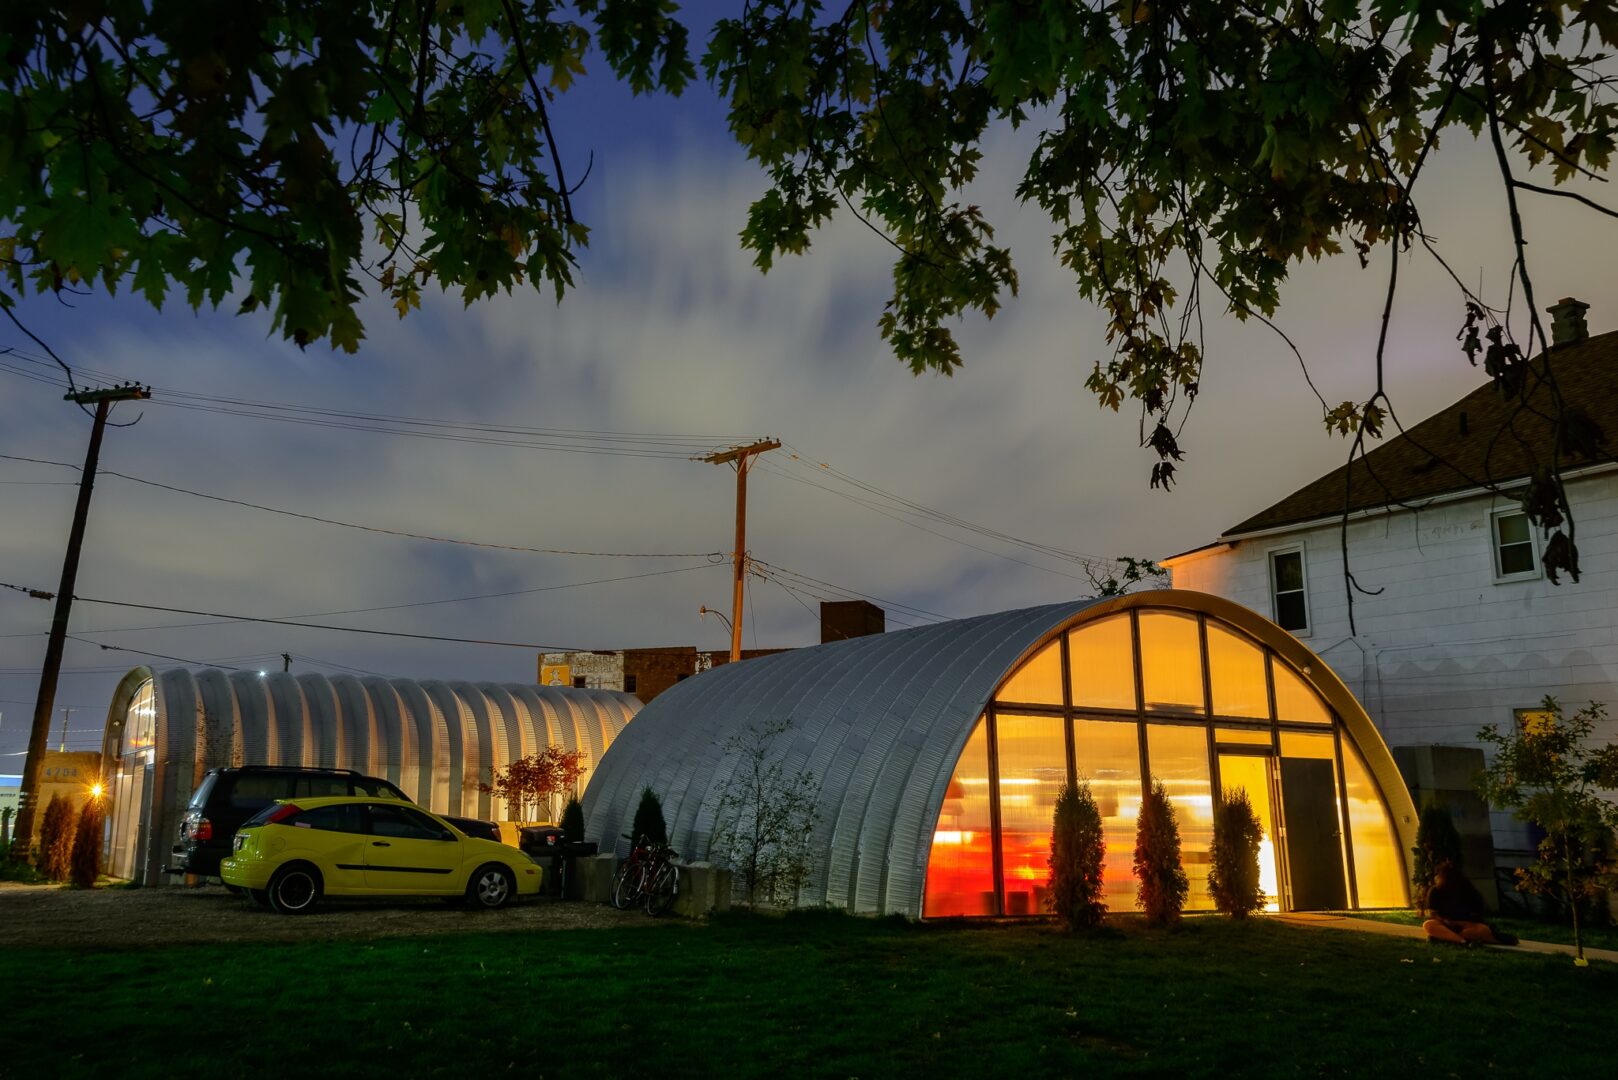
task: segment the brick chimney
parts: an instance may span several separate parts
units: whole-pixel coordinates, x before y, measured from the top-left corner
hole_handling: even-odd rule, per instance
[[[1570,297],[1561,299],[1558,303],[1546,309],[1552,317],[1552,346],[1568,345],[1586,341],[1589,336],[1585,315],[1590,305]]]
[[[883,633],[885,629],[885,613],[882,608],[863,600],[844,601],[822,601],[820,605],[821,613],[821,643]]]

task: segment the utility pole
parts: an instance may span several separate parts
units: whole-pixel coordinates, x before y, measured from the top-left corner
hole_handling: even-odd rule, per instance
[[[72,707],[65,707],[62,709],[63,715],[62,728],[59,746],[59,752],[65,752],[66,746],[65,746],[71,712],[73,711]]]
[[[48,731],[65,642],[83,539],[104,430],[112,404],[120,401],[149,399],[151,390],[132,383],[104,389],[69,392],[63,399],[95,407],[94,422],[84,465],[43,665],[23,770],[16,828],[12,836],[22,838],[21,857],[26,859],[31,839],[37,799],[48,742]]]
[[[739,661],[741,653],[743,593],[747,559],[745,543],[746,501],[746,479],[753,460],[757,455],[781,447],[779,440],[768,439],[759,442],[706,456],[698,460],[713,464],[734,463],[737,475],[737,487],[735,545],[733,560],[733,610],[731,622],[731,662]]]
[[[283,661],[283,671],[284,673],[289,671],[292,658],[290,654],[285,652],[281,654]]]

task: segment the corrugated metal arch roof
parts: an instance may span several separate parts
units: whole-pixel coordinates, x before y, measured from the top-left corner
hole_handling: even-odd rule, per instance
[[[476,786],[489,778],[489,767],[507,765],[517,748],[530,754],[555,741],[570,749],[585,749],[589,769],[641,708],[638,698],[618,692],[512,684],[428,681],[370,676],[237,672],[139,667],[125,675],[111,701],[103,741],[103,760],[116,763],[122,753],[126,711],[141,686],[153,682],[156,720],[150,826],[135,863],[139,879],[155,883],[189,796],[208,768],[247,764],[337,767],[385,777],[422,805],[441,813],[487,816],[507,809]],[[548,721],[535,715],[540,701],[552,713]]]
[[[863,913],[895,912],[919,918],[933,831],[958,757],[989,700],[1021,661],[1069,626],[1135,607],[1160,607],[1207,615],[1242,630],[1269,647],[1312,685],[1335,711],[1382,792],[1403,852],[1414,845],[1415,810],[1390,753],[1363,708],[1327,664],[1296,639],[1256,613],[1220,597],[1183,590],[1156,590],[1120,597],[1076,601],[999,613],[786,652],[726,665],[678,684],[644,708],[604,756],[584,796],[588,836],[627,851],[627,830],[644,787],[662,797],[672,845],[689,859],[709,855],[721,795],[737,763],[726,759],[724,744],[751,724],[790,719],[790,731],[775,750],[787,772],[811,771],[820,783],[809,880],[798,900]]]
[[[650,787],[662,797],[672,845],[687,856],[702,857],[711,845],[718,802],[735,764],[724,757],[723,744],[753,723],[788,718],[792,726],[779,754],[786,771],[811,771],[820,781],[812,874],[801,901],[863,912],[898,912],[918,916],[930,837],[950,773],[989,697],[1022,657],[1098,600],[1083,600],[988,615],[786,652],[725,665],[676,685],[649,704],[610,747],[585,793],[587,835],[609,842],[628,828],[643,788]]]

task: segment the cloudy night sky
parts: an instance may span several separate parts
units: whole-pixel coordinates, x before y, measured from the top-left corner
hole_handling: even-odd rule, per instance
[[[726,646],[728,631],[698,606],[728,608],[734,473],[688,457],[768,435],[785,442],[750,476],[748,548],[778,572],[750,583],[746,647],[786,647],[817,642],[816,599],[866,595],[889,610],[889,628],[1089,595],[1083,566],[913,511],[898,499],[1038,544],[1096,556],[1163,556],[1198,545],[1342,461],[1347,443],[1327,434],[1297,361],[1270,330],[1222,316],[1210,300],[1204,389],[1181,439],[1188,453],[1173,493],[1151,491],[1135,413],[1103,412],[1082,385],[1094,362],[1109,355],[1101,318],[1050,254],[1048,221],[1011,195],[1038,126],[996,132],[970,200],[982,204],[1018,259],[1023,288],[992,321],[972,317],[958,327],[966,367],[954,377],[914,376],[887,352],[875,326],[890,287],[891,247],[845,213],[809,250],[761,276],[736,238],[765,179],[731,142],[715,95],[699,82],[682,98],[632,98],[597,66],[554,110],[570,178],[595,164],[574,205],[593,236],[564,302],[530,291],[464,309],[455,296],[424,296],[423,310],[400,322],[384,300],[366,306],[367,341],[354,357],[318,345],[302,352],[270,334],[268,315],[150,308],[132,297],[30,297],[19,316],[91,382],[124,377],[155,386],[151,402],[118,406],[102,452],[102,469],[183,489],[371,527],[517,547],[644,553],[638,558],[538,554],[406,538],[303,520],[104,475],[98,480],[77,590],[83,598],[557,647]],[[508,681],[535,679],[535,649],[406,640],[77,603],[56,703],[70,708],[68,746],[95,748],[113,685],[148,653],[232,667],[321,671]],[[1379,249],[1368,272],[1351,256],[1297,270],[1280,317],[1328,402],[1369,395],[1388,256]],[[1429,254],[1406,256],[1389,345],[1392,396],[1407,426],[1482,382],[1455,342],[1463,303]],[[1427,226],[1456,270],[1493,303],[1504,304],[1511,253],[1493,157],[1452,136],[1416,192]],[[0,459],[0,582],[56,590],[77,475],[59,466]],[[36,345],[2,326],[0,454],[80,463],[91,426]],[[1532,273],[1541,307],[1569,294],[1588,302],[1591,334],[1618,328],[1618,281],[1610,242],[1589,242],[1593,216],[1562,200],[1526,203]],[[0,611],[0,755],[24,748],[51,606],[4,590]],[[433,420],[435,439],[401,435],[398,422],[344,419],[335,413]]]

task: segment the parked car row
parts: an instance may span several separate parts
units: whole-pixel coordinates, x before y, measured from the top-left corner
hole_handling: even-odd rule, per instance
[[[433,814],[419,807],[390,782],[347,770],[249,766],[209,770],[199,785],[184,816],[168,872],[220,877],[226,887],[287,915],[308,912],[324,897],[440,896],[491,909],[539,892],[543,874],[538,864],[518,848],[500,843],[495,822]]]

